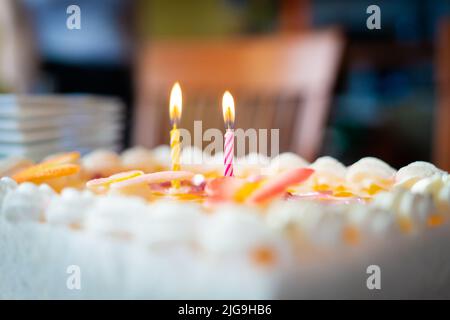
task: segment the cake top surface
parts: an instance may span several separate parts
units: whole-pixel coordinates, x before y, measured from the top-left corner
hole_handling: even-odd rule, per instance
[[[0,200],[1,215],[11,221],[28,220],[127,239],[131,238],[151,246],[164,246],[175,243],[202,247],[209,252],[233,252],[245,250],[267,262],[273,251],[283,250],[279,243],[289,239],[289,245],[332,247],[341,244],[351,245],[366,241],[372,242],[374,237],[391,233],[402,234],[442,225],[450,213],[450,179],[447,173],[426,162],[415,162],[397,171],[381,160],[371,157],[364,158],[347,167],[334,158],[322,157],[311,163],[292,153],[284,153],[272,159],[254,153],[235,161],[235,177],[222,177],[222,155],[207,156],[197,149],[183,149],[180,171],[170,171],[170,150],[163,146],[152,150],[136,147],[119,154],[105,150],[98,150],[82,157],[76,152],[53,155],[36,164],[26,159],[10,159],[1,163]],[[174,179],[181,183],[175,189],[171,183]]]

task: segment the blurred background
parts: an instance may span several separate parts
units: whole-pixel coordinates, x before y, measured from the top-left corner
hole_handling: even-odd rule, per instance
[[[236,97],[237,127],[280,128],[280,151],[292,150],[311,160],[321,155],[331,155],[348,165],[364,156],[379,157],[397,168],[416,160],[431,161],[450,171],[450,23],[450,2],[446,0],[340,0],[195,0],[191,1],[175,0],[83,0],[3,0],[0,5],[0,91],[6,94],[50,94],[83,93],[118,97],[125,104],[121,148],[139,144],[151,147],[168,141],[167,102],[171,84],[178,79],[181,83],[185,100],[182,127],[196,119],[208,121],[207,125],[222,128],[220,109],[220,93],[229,88]],[[365,22],[371,14],[365,12],[372,3],[381,8],[381,29],[368,30]],[[81,8],[81,29],[67,29],[66,24],[68,16],[67,7],[74,4]]]

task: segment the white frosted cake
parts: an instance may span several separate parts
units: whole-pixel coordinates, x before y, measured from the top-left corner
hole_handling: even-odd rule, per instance
[[[450,177],[447,173],[426,162],[415,162],[397,171],[379,159],[364,158],[348,167],[329,157],[323,157],[310,164],[295,154],[286,153],[271,159],[252,154],[235,162],[235,177],[222,177],[221,154],[216,162],[194,149],[184,149],[181,171],[169,171],[170,152],[165,146],[151,150],[133,148],[121,154],[99,150],[80,158],[76,152],[51,156],[37,165],[26,159],[10,159],[0,164],[0,231],[0,298],[52,299],[77,298],[99,299],[108,298],[243,299],[310,298],[450,298],[450,228],[447,220],[450,214]],[[379,281],[375,287],[371,286],[373,268],[378,270]],[[170,186],[173,180],[180,181],[180,187]],[[202,161],[192,161],[199,156]]]

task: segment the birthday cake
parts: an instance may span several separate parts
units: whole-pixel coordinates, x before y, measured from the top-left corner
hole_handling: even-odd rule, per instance
[[[119,154],[100,149],[82,157],[76,152],[53,155],[36,164],[27,159],[7,159],[0,164],[0,298],[52,299],[67,298],[144,298],[267,299],[282,298],[450,298],[450,253],[446,247],[450,237],[448,218],[450,214],[450,175],[427,162],[415,162],[396,170],[377,158],[364,158],[348,167],[331,157],[322,157],[311,163],[292,153],[283,153],[271,159],[255,154],[235,160],[233,177],[223,177],[223,155],[209,156],[194,148],[183,148],[179,170],[170,170],[170,147],[161,146],[152,150],[136,147]],[[379,271],[379,279],[372,283],[371,270]]]

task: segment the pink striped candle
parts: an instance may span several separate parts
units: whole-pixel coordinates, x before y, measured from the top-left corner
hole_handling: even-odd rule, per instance
[[[233,170],[234,148],[234,130],[233,130],[235,115],[234,101],[232,96],[230,92],[226,91],[223,96],[222,103],[223,115],[226,128],[225,138],[224,145],[224,176],[233,176]]]
[[[234,131],[231,129],[227,129],[225,134],[224,151],[224,164],[225,168],[224,172],[224,176],[233,176],[233,170],[234,148]]]

